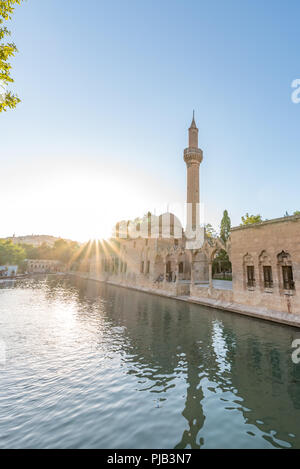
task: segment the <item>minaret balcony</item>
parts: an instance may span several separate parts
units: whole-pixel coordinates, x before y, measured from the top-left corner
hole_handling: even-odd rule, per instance
[[[202,149],[189,147],[184,150],[184,160],[186,163],[197,162],[200,164],[202,162],[203,158],[203,154]]]

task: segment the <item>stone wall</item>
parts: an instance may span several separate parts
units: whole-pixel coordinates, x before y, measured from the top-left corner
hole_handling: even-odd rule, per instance
[[[233,301],[233,294],[232,290],[225,290],[217,289],[206,287],[199,285],[191,285],[190,290],[190,296],[196,298],[202,298],[211,299],[226,303],[232,303]]]
[[[300,216],[295,216],[272,220],[257,224],[234,228],[231,233],[231,258],[233,274],[233,300],[237,303],[266,308],[278,311],[300,314]],[[283,262],[292,267],[294,284],[294,289],[284,289],[282,268]],[[271,266],[273,285],[265,287],[263,266]],[[255,281],[253,285],[248,285],[247,265],[253,265]],[[279,255],[284,252],[284,262]]]

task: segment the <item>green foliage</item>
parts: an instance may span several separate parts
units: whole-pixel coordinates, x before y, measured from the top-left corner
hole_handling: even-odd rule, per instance
[[[12,42],[8,43],[0,43],[0,112],[7,111],[8,108],[13,109],[20,101],[20,99],[10,91],[6,91],[6,88],[9,84],[15,82],[11,76],[11,66],[8,60],[15,55],[17,51],[17,46]],[[23,0],[0,0],[0,41],[4,41],[5,37],[10,36],[10,32],[4,24],[4,21],[10,20],[16,4],[20,5]]]
[[[0,240],[0,265],[18,265],[20,271],[26,271],[26,264],[25,260],[29,259],[40,260],[56,260],[61,262],[66,265],[68,269],[77,270],[88,270],[89,266],[89,260],[102,253],[113,255],[120,250],[120,243],[114,240],[100,242],[96,241],[90,241],[81,245],[78,242],[61,239],[57,239],[52,247],[45,243],[39,246],[34,246],[30,244],[15,244],[10,240]]]
[[[59,239],[55,241],[54,246],[51,246],[46,243],[44,243],[37,247],[33,246],[29,244],[22,244],[22,247],[25,251],[27,260],[28,259],[58,260],[66,264],[70,262],[73,257],[75,258],[80,248],[79,243],[71,241],[67,241],[63,239]]]
[[[231,220],[228,214],[228,210],[224,210],[223,215],[221,222],[220,229],[220,237],[223,241],[225,244],[228,239],[230,234],[231,226]]]
[[[229,259],[229,257],[226,251],[222,249],[217,252],[213,261],[212,266],[213,274],[217,273],[230,272],[231,272],[231,263]]]
[[[296,215],[300,215],[300,211],[297,210],[293,212],[294,217]],[[291,216],[286,210],[284,217],[288,217]]]
[[[9,240],[0,240],[0,265],[19,265],[25,260],[26,256],[25,250],[19,245],[15,245]]]
[[[252,224],[259,223],[263,221],[261,215],[249,215],[247,212],[246,215],[241,217],[242,222],[241,225],[247,225]]]
[[[206,224],[205,225],[205,232],[207,237],[210,238],[216,238],[217,236],[217,234],[213,227],[210,223]]]

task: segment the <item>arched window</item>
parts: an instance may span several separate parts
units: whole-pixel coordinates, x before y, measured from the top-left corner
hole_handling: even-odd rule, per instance
[[[261,281],[264,288],[267,289],[273,288],[273,276],[271,263],[271,259],[267,252],[265,250],[260,254],[259,258],[259,262],[260,274]]]
[[[293,270],[290,253],[283,251],[277,256],[278,262],[279,270],[281,270],[282,288],[285,290],[295,290],[295,284],[293,276]]]
[[[244,262],[243,260],[244,268],[244,274],[245,284],[248,289],[254,289],[256,285],[255,275],[255,271],[253,259],[251,255],[247,253],[244,257]]]
[[[178,269],[178,273],[181,274],[184,272],[184,266],[183,262],[179,262]]]
[[[164,263],[162,257],[159,255],[157,255],[155,259],[154,265],[153,268],[154,274],[154,278],[155,282],[159,282],[163,281],[164,275]]]

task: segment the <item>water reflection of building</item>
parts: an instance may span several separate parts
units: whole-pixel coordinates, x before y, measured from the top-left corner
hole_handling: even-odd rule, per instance
[[[133,363],[129,373],[134,373],[139,381],[142,377],[147,382],[138,389],[142,392],[146,389],[156,397],[168,398],[173,386],[178,386],[178,377],[183,377],[185,381],[185,395],[180,412],[186,421],[185,429],[178,436],[178,441],[173,443],[179,448],[197,448],[205,446],[208,442],[206,431],[207,410],[206,403],[208,387],[214,389],[213,396],[219,409],[220,427],[226,413],[237,412],[241,422],[246,423],[249,433],[249,443],[251,447],[251,431],[258,438],[263,438],[273,446],[279,446],[300,444],[299,426],[300,410],[300,373],[292,362],[289,353],[290,344],[296,335],[297,330],[217,311],[152,295],[135,292],[95,282],[81,283],[81,303],[96,304],[101,298],[101,310],[105,309],[105,320],[111,325],[126,327],[121,348],[126,356],[126,363]],[[228,436],[228,442],[238,429],[232,428]],[[264,445],[256,441],[252,443],[252,447]],[[86,307],[83,306],[84,316],[86,322]]]

